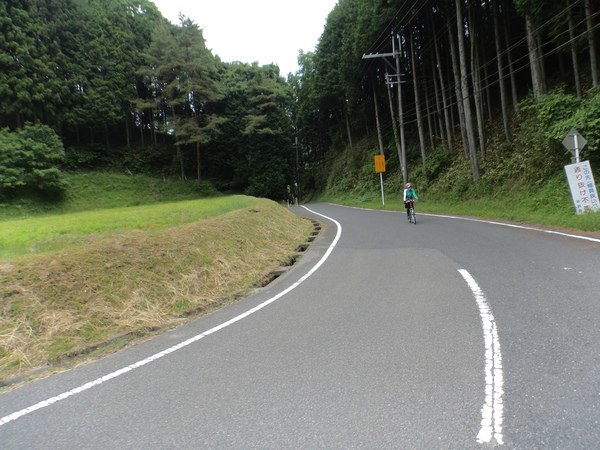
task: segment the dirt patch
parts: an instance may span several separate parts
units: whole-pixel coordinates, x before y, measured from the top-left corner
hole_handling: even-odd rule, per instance
[[[17,269],[17,265],[13,264],[9,264],[3,263],[5,264],[0,264],[0,274],[7,274],[12,272],[16,270]]]

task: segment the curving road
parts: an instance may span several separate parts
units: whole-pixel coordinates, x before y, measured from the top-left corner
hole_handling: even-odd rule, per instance
[[[255,295],[156,338],[81,367],[34,382],[0,396],[0,449],[65,448],[441,448],[597,448],[600,434],[600,239],[572,236],[535,229],[449,216],[418,214],[419,224],[408,224],[404,212],[372,211],[316,203],[293,211],[320,220],[326,227],[295,268]]]

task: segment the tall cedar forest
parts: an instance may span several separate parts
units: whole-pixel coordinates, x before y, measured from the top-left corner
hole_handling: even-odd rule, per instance
[[[501,169],[485,164],[491,148],[503,148],[506,153],[528,150],[542,168],[549,159],[564,165],[566,151],[559,143],[572,126],[587,138],[586,157],[600,163],[600,92],[598,86],[597,37],[600,24],[598,0],[340,0],[330,14],[315,52],[299,52],[300,71],[283,77],[277,66],[222,61],[207,48],[200,28],[184,15],[178,24],[168,23],[150,0],[0,0],[0,200],[37,190],[54,195],[64,189],[63,174],[70,171],[113,170],[212,183],[218,190],[278,199],[297,194],[296,182],[304,192],[322,190],[326,179],[315,175],[343,150],[367,138],[376,143],[375,153],[383,153],[404,182],[414,166],[426,177],[433,178],[444,161],[459,157],[467,161],[473,186],[488,172]],[[542,169],[533,176],[546,176]]]

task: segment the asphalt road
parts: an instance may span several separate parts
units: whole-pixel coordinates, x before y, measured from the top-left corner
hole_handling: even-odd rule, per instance
[[[418,213],[418,225],[408,224],[404,212],[370,211],[324,204],[292,209],[295,213],[319,219],[326,227],[293,269],[253,296],[151,340],[70,371],[48,377],[0,395],[0,449],[199,448],[351,448],[462,449],[500,446],[510,448],[599,448],[600,437],[600,240],[454,217]]]

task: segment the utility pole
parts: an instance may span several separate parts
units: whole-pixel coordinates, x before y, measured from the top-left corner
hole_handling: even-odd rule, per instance
[[[296,182],[295,197],[296,195],[295,203],[297,207],[300,201],[301,193],[301,182],[299,166],[300,165],[299,156],[299,146],[300,148],[297,135],[295,138],[295,142],[293,146],[296,151]]]
[[[403,164],[401,156],[402,153],[400,141],[398,135],[398,130],[396,124],[396,120],[394,112],[393,102],[392,98],[391,89],[390,76],[386,71],[385,78],[385,84],[386,84],[392,123],[393,132],[396,146],[402,172],[404,173]]]
[[[402,75],[400,71],[401,38],[399,34],[397,34],[398,44],[399,48],[397,53],[395,49],[395,42],[392,36],[393,53],[395,54],[396,72],[397,78],[398,100],[399,121],[401,146],[402,152],[402,157],[403,179],[405,185],[408,181],[407,161],[404,128],[404,117],[403,112],[402,91],[401,87],[403,82],[401,80]]]
[[[407,183],[408,179],[406,149],[404,127],[404,119],[401,84],[405,82],[400,79],[403,75],[400,71],[400,57],[401,39],[398,33],[395,37],[392,33],[392,53],[386,53],[364,54],[362,58],[365,59],[374,58],[386,58],[391,57],[395,58],[395,66],[384,59],[384,61],[397,72],[393,75],[386,74],[386,83],[389,87],[395,84],[397,85],[398,95],[398,116],[400,132],[400,142],[399,157],[404,183]],[[399,51],[396,50],[396,37],[398,40]],[[392,111],[392,118],[394,115]],[[395,130],[395,123],[394,125],[394,132]]]
[[[378,101],[377,90],[373,84],[373,94],[375,114],[377,131],[379,147],[380,147],[380,154],[384,156],[384,147],[381,128],[379,113],[379,105]]]

